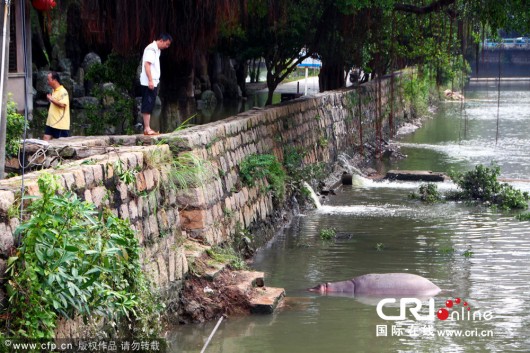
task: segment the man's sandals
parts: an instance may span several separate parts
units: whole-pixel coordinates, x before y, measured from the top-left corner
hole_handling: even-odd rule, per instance
[[[156,131],[152,130],[147,130],[149,131],[144,131],[144,135],[147,136],[155,136],[160,135],[160,133]]]

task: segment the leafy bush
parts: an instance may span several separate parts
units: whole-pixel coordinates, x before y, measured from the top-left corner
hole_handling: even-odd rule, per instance
[[[266,154],[254,154],[245,158],[240,165],[240,173],[243,183],[249,186],[255,186],[255,180],[266,179],[269,184],[269,188],[273,191],[274,196],[281,200],[285,197],[285,185],[286,175],[281,163],[277,159],[274,155]]]
[[[430,88],[434,86],[434,80],[426,73],[420,75],[412,73],[404,76],[403,89],[404,96],[406,104],[410,107],[416,117],[424,115],[428,112],[428,108],[430,96]]]
[[[465,173],[458,173],[454,172],[450,173],[451,177],[460,190],[450,197],[454,199],[465,200],[476,200],[488,204],[495,205],[503,209],[524,209],[528,208],[528,202],[529,196],[528,192],[522,192],[505,183],[501,183],[496,179],[500,174],[500,169],[497,165],[490,168],[481,165],[477,165],[474,170],[469,171]]]
[[[303,164],[303,159],[306,153],[302,148],[298,148],[291,146],[286,146],[283,150],[283,154],[284,158],[283,163],[285,169],[287,173],[287,185],[290,190],[296,193],[297,192],[305,196],[309,196],[308,191],[306,188],[302,186],[304,181],[310,183],[315,179],[321,179],[325,177],[325,168],[323,163],[318,163],[306,165]]]
[[[330,240],[335,238],[336,234],[336,232],[334,228],[325,228],[320,230],[319,235],[322,240]]]
[[[86,74],[85,79],[94,83],[94,87],[89,94],[99,99],[100,103],[106,102],[106,104],[91,105],[86,108],[88,123],[86,133],[90,135],[97,135],[109,133],[105,130],[107,126],[118,127],[118,133],[127,132],[131,130],[131,117],[133,117],[134,97],[133,87],[134,79],[137,75],[137,70],[140,59],[136,56],[124,57],[112,52],[103,64],[98,63],[91,66]],[[102,84],[112,82],[114,85],[106,89],[102,89]]]
[[[131,118],[133,115],[134,99],[130,96],[122,89],[118,87],[111,87],[104,89],[99,85],[92,90],[92,95],[97,98],[99,102],[107,102],[105,106],[98,104],[91,104],[86,107],[86,113],[89,124],[86,128],[86,135],[100,135],[110,133],[107,130],[108,127],[116,127],[115,133],[125,132],[131,129]]]
[[[159,322],[155,311],[161,309],[154,304],[153,295],[141,269],[138,242],[128,221],[120,219],[108,211],[98,212],[94,205],[80,200],[72,193],[57,195],[59,185],[57,177],[45,173],[38,181],[41,198],[34,198],[27,211],[32,217],[18,227],[15,234],[22,241],[17,253],[8,260],[8,268],[11,278],[7,287],[10,305],[8,310],[11,318],[11,333],[19,337],[41,338],[52,339],[56,322],[59,317],[72,318],[79,315],[85,318],[90,316],[103,317],[115,323],[124,318],[135,319],[138,323],[148,325],[144,320],[151,320],[151,324]],[[144,333],[149,334],[148,329],[143,329]]]
[[[522,213],[516,216],[517,219],[521,221],[530,221],[530,212],[525,212],[527,213]]]
[[[211,258],[216,262],[229,264],[232,269],[237,270],[243,270],[249,268],[241,257],[234,249],[230,248],[224,248],[217,246],[210,249],[206,250],[207,254]]]
[[[17,106],[10,95],[7,102],[7,115],[6,138],[6,156],[10,157],[14,157],[18,156],[18,152],[20,145],[20,141],[23,136],[25,125],[25,119],[23,115],[17,113]]]
[[[107,58],[104,63],[101,64],[97,63],[91,66],[85,75],[85,79],[98,83],[114,82],[119,87],[124,89],[130,92],[133,87],[134,79],[137,75],[137,69],[140,62],[138,55],[128,56],[122,56],[112,52]]]
[[[426,183],[428,184],[424,184],[420,185],[419,190],[419,194],[413,193],[408,196],[413,199],[418,199],[425,202],[429,203],[433,203],[438,202],[442,200],[442,197],[438,190],[437,185],[432,183]]]

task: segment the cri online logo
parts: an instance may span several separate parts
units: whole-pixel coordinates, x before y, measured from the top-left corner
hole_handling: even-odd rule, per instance
[[[461,298],[456,298],[453,300],[449,299],[445,302],[445,306],[450,309],[457,309],[451,312],[445,308],[440,308],[436,314],[438,318],[443,321],[449,318],[452,320],[492,320],[492,311],[486,311],[483,313],[477,310],[472,312],[471,308],[467,301],[462,301]],[[461,311],[458,311],[458,305],[462,304]]]
[[[399,301],[399,306],[400,308],[399,315],[387,315],[382,311],[386,304],[393,304],[397,303],[397,298],[385,298],[378,302],[376,310],[380,318],[387,320],[404,320],[407,318],[406,314],[408,310],[416,320],[427,321],[435,321],[434,306],[434,299],[432,298],[428,300],[428,308],[429,310],[427,315],[420,314],[423,304],[421,300],[417,298],[401,298]],[[493,318],[493,311],[486,311],[482,312],[478,310],[471,311],[469,304],[459,298],[455,298],[454,300],[447,300],[444,308],[441,308],[437,311],[436,316],[440,320],[444,321],[448,319],[453,321],[470,320],[468,321],[489,320]],[[460,312],[458,309],[458,305],[462,304]],[[407,307],[408,304],[413,304],[413,307]],[[447,310],[451,308],[451,312]]]

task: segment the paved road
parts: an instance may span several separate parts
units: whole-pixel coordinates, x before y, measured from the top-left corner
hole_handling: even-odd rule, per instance
[[[300,80],[282,84],[279,85],[275,91],[275,93],[297,93],[297,86],[299,82],[299,93],[304,93],[306,81],[305,78]],[[307,88],[308,86],[307,95],[313,95],[319,92],[319,88],[318,77],[316,76],[314,77],[308,77],[307,82]],[[266,92],[269,90],[267,88],[257,91],[259,92]]]

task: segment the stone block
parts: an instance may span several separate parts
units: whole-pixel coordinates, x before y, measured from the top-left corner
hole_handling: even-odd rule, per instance
[[[9,210],[13,205],[15,200],[15,197],[14,192],[5,190],[0,190],[0,214],[4,215],[8,215],[7,214]]]
[[[147,185],[145,176],[144,172],[141,172],[136,174],[136,189],[138,192],[142,192],[147,190]]]
[[[191,206],[197,208],[203,208],[207,205],[207,201],[205,196],[204,189],[201,187],[197,188],[183,190],[179,190],[176,196],[176,200],[177,204],[181,207]]]
[[[75,182],[75,184],[77,188],[82,190],[83,189],[86,187],[86,184],[84,172],[82,169],[76,169],[72,171],[72,172]]]
[[[158,224],[156,215],[152,214],[151,214],[148,219],[149,225],[149,231],[150,237],[154,239],[155,238],[159,237],[160,234]]]
[[[162,287],[167,286],[169,282],[168,268],[167,267],[166,262],[162,254],[158,254],[157,258],[157,262],[159,274],[159,279],[158,284]]]
[[[29,196],[41,196],[41,194],[38,186],[36,182],[33,182],[26,184],[26,194]]]
[[[151,169],[147,169],[143,172],[145,179],[146,190],[148,190],[148,191],[153,189],[155,185],[153,173]]]
[[[10,252],[14,245],[14,240],[11,228],[2,223],[0,223],[0,254],[1,254],[5,257],[7,257],[10,253]]]
[[[107,190],[104,186],[100,186],[93,188],[91,191],[91,195],[92,201],[98,208],[103,202],[108,203],[108,199],[104,201],[107,195]]]
[[[126,219],[130,219],[129,210],[129,208],[127,204],[125,203],[123,204],[121,204],[119,208],[119,216],[120,218],[125,220]]]
[[[82,169],[84,174],[85,184],[86,188],[90,188],[89,189],[95,186],[94,172],[93,168],[90,167],[92,166],[83,166]]]
[[[92,197],[91,190],[88,189],[84,191],[84,200],[87,202],[92,203]]]
[[[9,221],[9,228],[10,226],[12,230],[15,230],[20,224],[20,220],[17,218],[11,218]]]
[[[133,200],[128,203],[128,211],[127,213],[131,221],[136,221],[138,218],[138,210],[136,202]]]
[[[160,209],[157,214],[158,224],[158,226],[161,232],[167,231],[169,228],[169,224],[168,215],[164,209]]]
[[[124,202],[129,199],[129,191],[127,185],[123,182],[120,181],[116,186],[117,191],[119,194],[121,201]]]
[[[170,250],[168,254],[168,271],[169,281],[172,282],[176,280],[176,255],[175,256],[176,251],[172,251]]]
[[[146,202],[144,198],[136,198],[137,202],[136,203],[138,212],[137,213],[139,218],[142,218],[144,214],[148,214],[144,212],[144,204],[148,203]]]
[[[67,190],[71,191],[75,189],[75,178],[73,174],[74,173],[66,173],[61,176],[63,180],[64,185],[66,189]]]
[[[180,216],[182,223],[183,228],[190,229],[190,230],[197,229],[202,229],[206,227],[211,224],[211,216],[209,211],[205,210],[183,210],[180,212]]]

